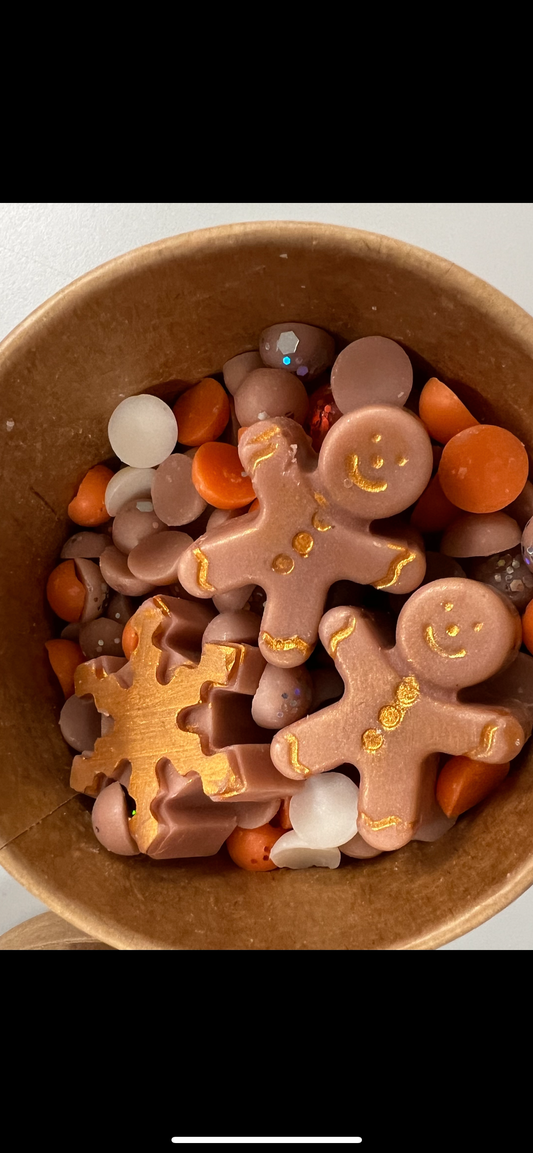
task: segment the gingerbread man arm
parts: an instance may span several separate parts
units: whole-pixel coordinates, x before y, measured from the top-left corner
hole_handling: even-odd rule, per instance
[[[261,544],[258,538],[258,517],[254,514],[244,514],[199,539],[186,549],[180,558],[178,572],[180,582],[187,591],[196,597],[207,598],[218,592],[224,592],[239,588],[247,584],[259,583],[261,576],[260,570]]]
[[[405,535],[401,536],[397,532],[389,537],[363,529],[355,535],[349,532],[343,533],[343,557],[346,567],[340,578],[366,584],[370,583],[377,589],[396,594],[408,593],[419,587],[425,576],[426,562],[424,550],[417,536],[409,532],[406,525]]]
[[[514,758],[520,751],[526,740],[526,735],[520,723],[509,710],[501,708],[489,708],[479,705],[452,704],[435,701],[433,706],[434,714],[434,734],[440,751],[452,755],[465,755],[474,760],[489,763],[504,763]]]
[[[270,751],[272,760],[277,769],[287,777],[294,780],[302,780],[312,775],[324,772],[339,766],[345,762],[350,744],[350,732],[346,725],[346,712],[344,699],[321,710],[314,715],[306,717],[277,733],[272,742]]]

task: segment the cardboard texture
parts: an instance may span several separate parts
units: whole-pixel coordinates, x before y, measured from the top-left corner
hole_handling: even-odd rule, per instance
[[[434,843],[412,842],[399,851],[364,861],[344,860],[338,870],[275,871],[256,875],[235,868],[224,850],[213,859],[168,861],[115,857],[98,844],[91,830],[90,801],[69,789],[70,755],[57,724],[62,698],[42,646],[55,632],[44,594],[46,581],[72,528],[65,511],[87,469],[110,456],[106,430],[110,414],[123,397],[150,389],[162,395],[214,372],[237,353],[255,348],[262,329],[285,318],[323,327],[343,344],[364,335],[385,335],[399,342],[412,357],[419,384],[434,374],[454,389],[478,419],[504,424],[533,451],[533,319],[495,289],[443,259],[383,236],[328,225],[268,222],[228,226],[166,239],[116,259],[68,286],[24,321],[0,346],[0,474],[4,496],[0,548],[0,731],[1,753],[0,863],[53,910],[93,938],[120,949],[433,949],[474,927],[507,905],[533,882],[533,754],[528,746],[495,796],[463,816],[445,837]]]
[[[51,950],[55,951],[104,950],[113,951],[113,947],[105,944],[89,936],[52,913],[45,913],[31,919],[12,929],[0,937],[0,951],[38,951]]]

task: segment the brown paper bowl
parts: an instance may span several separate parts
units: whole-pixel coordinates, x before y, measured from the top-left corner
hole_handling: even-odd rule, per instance
[[[364,863],[345,860],[339,869],[248,873],[235,868],[223,851],[216,858],[167,862],[113,856],[97,844],[91,829],[90,802],[69,790],[70,755],[57,726],[62,697],[42,647],[53,631],[43,591],[68,531],[66,508],[86,470],[108,455],[107,420],[120,399],[177,378],[192,381],[217,370],[233,354],[256,347],[260,329],[285,317],[322,326],[346,342],[364,334],[384,334],[402,343],[413,356],[422,381],[433,373],[455,387],[480,419],[501,421],[533,450],[533,319],[496,290],[446,260],[383,236],[321,224],[268,222],[215,228],[164,240],[117,258],[65,288],[23,322],[0,346],[0,433],[3,509],[0,568],[1,744],[0,864],[48,906],[90,936],[121,949],[383,949],[434,948],[480,924],[521,894],[533,880],[533,756],[528,748],[496,795],[463,816],[446,836],[434,844],[416,843]]]

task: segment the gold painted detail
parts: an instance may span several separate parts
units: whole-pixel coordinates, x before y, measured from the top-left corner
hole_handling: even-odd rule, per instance
[[[394,700],[381,708],[378,714],[378,722],[385,730],[393,731],[400,725],[408,709],[412,707],[418,701],[420,693],[419,685],[415,677],[410,676],[402,679],[395,691]],[[364,750],[371,753],[377,752],[383,746],[385,738],[382,732],[378,729],[368,729],[362,735],[361,742]]]
[[[294,537],[292,541],[292,548],[302,557],[307,557],[311,551],[314,545],[313,537],[308,533],[304,531],[299,531]]]
[[[463,755],[471,757],[477,757],[481,758],[490,754],[494,743],[494,739],[498,730],[498,725],[491,725],[489,721],[482,729],[479,745],[473,750]]]
[[[227,686],[234,677],[241,655],[242,645],[206,644],[199,665],[189,663],[178,666],[167,685],[157,678],[163,651],[155,644],[155,636],[164,618],[163,610],[155,605],[136,614],[136,629],[140,640],[129,661],[133,679],[130,687],[124,687],[113,673],[102,680],[90,662],[80,665],[76,671],[75,684],[77,696],[91,694],[99,711],[111,716],[115,722],[112,731],[97,739],[93,752],[88,758],[81,754],[74,758],[71,776],[71,788],[94,795],[101,775],[116,779],[124,766],[131,763],[131,777],[127,788],[135,802],[136,814],[131,819],[130,829],[141,852],[146,852],[158,833],[158,823],[150,808],[160,788],[156,769],[161,760],[168,759],[181,776],[195,770],[200,776],[204,793],[209,796],[231,797],[243,792],[244,785],[223,751],[208,757],[202,751],[199,734],[179,728],[179,715],[182,709],[205,702],[210,685]]]
[[[296,649],[303,653],[306,659],[312,651],[313,646],[309,645],[301,638],[297,635],[287,638],[277,638],[266,632],[262,632],[261,637],[265,645],[273,652],[291,651]]]
[[[273,436],[277,435],[280,431],[278,426],[271,426],[259,434],[250,441],[251,444],[256,444],[263,443],[273,438]]]
[[[209,561],[201,549],[197,548],[192,551],[197,561],[197,583],[203,590],[212,592],[217,590],[209,582],[207,578]]]
[[[396,459],[396,463],[397,463],[399,467],[404,467],[407,462],[408,464],[408,458],[404,456],[398,456]]]
[[[248,472],[251,477],[254,474],[259,464],[273,456],[278,447],[277,441],[269,450],[258,454],[248,463]]]
[[[354,614],[349,620],[348,624],[344,627],[340,629],[331,636],[329,643],[330,654],[334,657],[339,643],[351,635],[354,631],[356,627],[356,618]]]
[[[463,658],[467,655],[467,651],[464,648],[452,653],[448,652],[439,645],[435,638],[433,627],[429,624],[424,630],[424,638],[429,648],[434,652],[444,657],[451,659]]]
[[[370,492],[381,492],[386,490],[388,486],[387,481],[371,481],[362,474],[359,469],[359,459],[358,455],[354,453],[347,456],[345,460],[345,465],[347,476],[356,486],[365,491]]]
[[[374,443],[378,443],[382,440],[382,435],[378,433],[372,435],[371,440]]]
[[[363,812],[359,812],[359,817],[370,830],[375,831],[379,831],[385,828],[401,825],[408,828],[413,827],[415,822],[406,822],[401,817],[394,815],[388,816],[379,820],[373,820]]]
[[[371,463],[372,467],[378,470],[383,467],[384,462],[384,458],[375,454],[371,459]]]
[[[454,637],[460,632],[460,628],[457,624],[453,624],[446,628],[446,632],[449,636]]]
[[[448,612],[452,610],[454,606],[452,602],[445,602],[443,606],[445,611]]]
[[[167,616],[171,616],[171,611],[163,600],[161,596],[156,596],[152,599],[154,599],[154,604]]]
[[[373,753],[379,751],[384,742],[384,738],[382,734],[378,733],[377,730],[370,729],[363,732],[361,740],[363,749],[368,752]]]
[[[291,733],[283,734],[289,747],[289,759],[291,767],[300,774],[305,777],[310,775],[310,769],[299,760],[299,743],[297,738]]]
[[[314,512],[312,518],[312,527],[318,531],[323,532],[327,531],[333,527],[331,524],[323,519],[321,514],[318,510]]]
[[[473,627],[474,631],[479,632],[483,627],[483,622],[478,622],[473,625]]]
[[[401,572],[404,567],[416,559],[416,554],[412,552],[407,548],[389,543],[388,547],[396,551],[400,554],[394,559],[391,562],[384,577],[377,582],[373,582],[373,586],[377,589],[382,589],[391,587],[397,583]]]
[[[320,510],[316,510],[312,517],[312,526],[318,531],[322,532],[327,531],[334,526],[322,516]],[[328,504],[327,500],[321,493],[314,492],[313,496],[318,505],[324,508]]]
[[[272,570],[278,574],[287,575],[291,573],[295,566],[294,560],[290,557],[284,554],[278,554],[272,562]]]

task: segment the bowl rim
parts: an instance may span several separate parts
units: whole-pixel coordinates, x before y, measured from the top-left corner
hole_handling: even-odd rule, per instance
[[[30,334],[54,321],[55,317],[75,306],[76,302],[126,276],[136,267],[161,263],[179,251],[200,251],[213,243],[232,246],[237,238],[253,241],[271,239],[274,228],[282,241],[304,244],[341,240],[356,255],[368,251],[375,256],[388,257],[437,282],[446,278],[447,288],[494,320],[500,329],[505,326],[509,334],[533,360],[533,317],[514,301],[484,280],[446,258],[403,240],[351,227],[307,221],[272,221],[265,220],[229,224],[194,230],[156,240],[111,258],[68,283],[31,312],[0,343],[0,370],[15,356]],[[451,915],[437,927],[384,948],[398,950],[427,950],[439,948],[484,923],[513,902],[533,884],[533,848],[531,855],[505,884],[479,901],[472,897],[462,912]],[[117,931],[85,907],[61,897],[21,860],[8,842],[0,852],[0,862],[10,875],[61,917],[67,916],[72,925],[118,949],[151,949],[159,947],[142,934],[129,931],[131,943],[125,946],[125,930]]]

